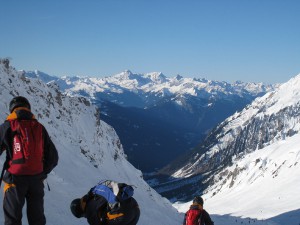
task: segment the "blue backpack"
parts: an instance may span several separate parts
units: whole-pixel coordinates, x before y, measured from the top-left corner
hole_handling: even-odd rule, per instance
[[[121,202],[133,196],[134,192],[134,190],[132,186],[124,183],[118,183],[114,181],[106,180],[102,181],[100,181],[96,186],[92,188],[92,193],[96,195],[99,195],[105,198],[109,204],[114,204],[118,202]]]

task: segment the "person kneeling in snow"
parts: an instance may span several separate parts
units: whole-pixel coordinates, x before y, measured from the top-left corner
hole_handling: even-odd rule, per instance
[[[81,198],[74,199],[71,203],[70,207],[72,212],[74,216],[78,218],[85,217],[90,225],[136,225],[139,219],[140,213],[139,205],[136,200],[132,197],[134,192],[133,187],[124,183],[119,183],[108,180],[100,181],[97,185],[90,189],[88,193]]]
[[[202,198],[203,197],[197,196],[193,198],[193,204],[191,205],[189,210],[186,213],[184,218],[183,225],[214,225],[214,223],[211,219],[208,213],[203,208],[203,204],[204,202]]]

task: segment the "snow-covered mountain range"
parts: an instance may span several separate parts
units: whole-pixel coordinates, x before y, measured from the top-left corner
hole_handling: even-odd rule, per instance
[[[1,98],[0,105],[0,120],[4,121],[9,113],[8,106],[11,99],[17,95],[22,95],[29,99],[33,113],[34,113],[39,121],[45,126],[57,148],[59,153],[59,164],[49,176],[47,180],[51,188],[49,192],[46,189],[45,202],[45,211],[47,219],[47,224],[51,225],[66,224],[87,224],[83,219],[78,219],[73,216],[70,211],[70,202],[74,199],[82,196],[94,185],[101,179],[110,179],[131,184],[135,186],[135,196],[140,205],[142,213],[139,224],[148,225],[158,224],[165,225],[179,224],[181,220],[180,216],[167,199],[163,198],[158,194],[143,180],[141,171],[137,170],[127,161],[120,141],[114,129],[103,121],[99,119],[99,110],[86,99],[81,97],[71,97],[61,93],[58,88],[57,84],[53,82],[46,84],[40,80],[26,78],[22,72],[17,72],[14,68],[10,67],[8,60],[0,60],[0,94]],[[0,209],[0,223],[4,223],[3,213]],[[5,157],[1,155],[0,162],[2,166]],[[164,222],[160,222],[162,217]]]
[[[274,85],[266,85],[262,83],[245,83],[238,81],[233,84],[228,83],[224,81],[213,81],[202,78],[201,79],[193,78],[185,78],[179,75],[169,78],[160,72],[156,72],[143,74],[134,74],[128,70],[112,76],[102,78],[84,77],[75,76],[71,77],[67,76],[59,78],[55,76],[48,75],[40,71],[39,70],[26,72],[26,76],[34,78],[38,78],[46,82],[54,80],[58,83],[62,91],[72,96],[80,94],[81,95],[85,95],[97,100],[99,94],[103,93],[103,99],[104,99],[116,102],[120,105],[139,107],[148,107],[160,101],[161,97],[168,96],[175,97],[188,95],[195,96],[199,98],[223,98],[225,95],[228,98],[235,95],[242,97],[246,97],[258,95],[274,89]],[[179,100],[176,102],[180,105],[184,104]],[[132,98],[126,94],[126,92],[130,92]],[[133,100],[135,95],[136,101]]]
[[[63,92],[71,96],[85,96],[94,104],[101,108],[101,118],[106,122],[114,127],[120,137],[129,161],[144,172],[149,172],[166,165],[184,152],[193,148],[203,139],[212,128],[229,116],[243,108],[255,98],[264,94],[268,91],[273,90],[275,86],[261,84],[237,82],[233,84],[225,82],[213,81],[202,79],[184,78],[180,76],[169,78],[158,72],[143,74],[134,74],[130,71],[125,71],[119,74],[103,78],[79,77],[64,77],[60,78],[48,75],[39,71],[25,72],[27,77],[38,78],[46,82],[55,81]]]

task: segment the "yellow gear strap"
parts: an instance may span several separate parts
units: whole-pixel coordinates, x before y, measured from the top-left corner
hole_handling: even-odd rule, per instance
[[[12,187],[16,187],[16,185],[15,184],[11,184],[4,182],[4,186],[3,190],[4,194],[7,190],[8,192],[8,189]]]
[[[110,214],[108,211],[107,216],[108,220],[112,220],[122,216],[125,214],[121,213],[115,214]]]
[[[16,111],[21,110],[23,110],[31,112],[28,108],[24,107],[19,107],[15,108],[13,112],[7,116],[6,120],[12,120],[17,119],[17,116]],[[34,114],[32,118],[33,119],[35,119]]]

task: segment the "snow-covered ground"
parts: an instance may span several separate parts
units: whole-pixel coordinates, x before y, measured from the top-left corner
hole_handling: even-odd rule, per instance
[[[252,135],[250,131],[246,138],[250,140],[250,135],[257,136],[264,147],[255,149],[245,149],[238,155],[232,155],[233,159],[233,163],[214,176],[214,184],[208,188],[203,196],[205,200],[205,207],[209,213],[213,214],[214,220],[221,224],[249,224],[253,223],[257,224],[280,225],[300,225],[300,196],[299,192],[300,182],[300,130],[299,126],[300,80],[300,74],[281,85],[276,91],[268,93],[264,96],[256,99],[253,103],[240,112],[232,116],[225,120],[223,130],[220,136],[219,143],[211,148],[211,151],[205,154],[211,153],[211,158],[215,157],[214,153],[221,152],[228,145],[234,146],[234,141],[241,135],[240,131],[254,120],[258,121],[262,118],[266,119],[264,123],[252,123],[256,127]],[[179,212],[185,212],[191,203],[178,203],[172,204],[177,208]],[[253,127],[248,126],[249,130]]]
[[[250,224],[283,225],[300,225],[300,196],[299,192],[300,182],[300,133],[291,137],[273,144],[263,149],[259,150],[247,155],[241,160],[235,161],[231,167],[227,168],[228,172],[240,171],[223,183],[223,180],[211,187],[203,197],[205,201],[204,207],[213,217],[216,223],[224,225],[245,223]],[[187,203],[175,203],[174,206],[181,212],[186,212],[191,202]]]

